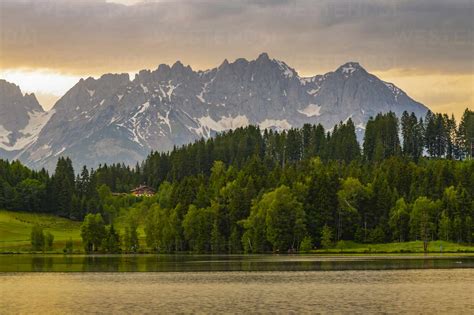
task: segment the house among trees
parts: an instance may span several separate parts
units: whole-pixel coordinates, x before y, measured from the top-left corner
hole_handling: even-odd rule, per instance
[[[142,197],[140,196],[150,197],[154,195],[155,194],[155,190],[152,188],[148,186],[145,185],[141,185],[131,190],[131,193],[135,196]]]

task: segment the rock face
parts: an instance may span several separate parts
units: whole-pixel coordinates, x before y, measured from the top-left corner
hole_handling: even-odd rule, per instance
[[[34,94],[27,94],[23,95],[19,87],[4,80],[0,80],[0,157],[7,158],[12,158],[35,141],[39,133],[50,117],[51,113],[46,113],[38,102]]]
[[[203,137],[208,138],[219,132],[252,124],[265,128],[284,129],[301,126],[305,123],[321,123],[326,128],[331,128],[337,123],[351,118],[361,132],[370,116],[382,112],[394,111],[398,116],[405,110],[421,115],[426,114],[427,108],[412,99],[394,85],[383,81],[370,74],[357,63],[350,62],[327,74],[303,78],[284,62],[270,58],[267,54],[263,53],[255,60],[238,59],[230,64],[226,59],[219,67],[205,71],[195,71],[177,61],[173,66],[161,65],[155,70],[142,70],[131,81],[127,74],[107,74],[96,80],[92,78],[81,80],[55,104],[51,117],[34,142],[15,156],[33,167],[53,168],[59,155],[67,155],[73,159],[76,168],[84,164],[95,167],[100,163],[123,162],[127,164],[133,164],[144,159],[151,150],[165,151]]]

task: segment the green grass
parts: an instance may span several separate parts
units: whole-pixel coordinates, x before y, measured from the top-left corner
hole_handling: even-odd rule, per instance
[[[344,241],[337,244],[334,248],[326,249],[319,249],[311,251],[313,253],[387,253],[423,253],[423,241],[416,241],[397,243],[371,244],[362,244],[351,241]],[[428,251],[433,253],[440,252],[450,253],[469,252],[474,253],[474,246],[469,246],[465,244],[461,244],[443,241],[433,241],[429,242]]]
[[[33,224],[38,224],[43,228],[45,232],[49,232],[54,235],[53,252],[62,252],[66,241],[72,238],[75,250],[81,248],[80,227],[81,223],[51,215],[45,214],[38,214],[0,210],[0,252],[29,252],[31,248],[30,241],[30,235]]]
[[[53,249],[49,253],[62,253],[66,243],[69,239],[73,239],[73,248],[75,253],[83,253],[82,240],[80,236],[80,227],[82,223],[59,217],[53,215],[0,210],[0,253],[27,253],[31,252],[30,234],[34,224],[39,224],[44,230],[44,232],[49,232],[54,235]],[[138,230],[140,241],[140,247],[145,248],[145,235],[143,227],[139,226]],[[120,233],[124,233],[124,224],[122,218],[117,218],[115,226]]]

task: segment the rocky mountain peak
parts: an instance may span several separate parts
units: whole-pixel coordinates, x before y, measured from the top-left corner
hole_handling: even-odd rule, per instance
[[[46,114],[33,93],[27,94],[23,94],[18,86],[5,80],[0,80],[0,157],[3,155],[8,158],[14,158],[12,153],[22,149],[33,142],[41,129],[49,118],[49,114]]]
[[[229,63],[228,59],[224,59],[220,66],[219,65],[218,70],[226,69],[229,65]]]
[[[89,78],[79,82],[54,105],[55,114],[41,131],[37,140],[20,154],[19,158],[33,166],[52,168],[60,155],[70,156],[78,167],[86,164],[93,167],[100,163],[114,163],[119,162],[133,164],[144,159],[150,151],[166,151],[204,137],[208,138],[219,132],[252,124],[265,128],[280,130],[301,126],[306,123],[315,124],[320,123],[328,129],[341,121],[352,120],[358,131],[362,131],[369,117],[381,112],[394,111],[398,116],[405,110],[424,116],[427,108],[409,97],[397,87],[381,80],[369,73],[357,62],[347,62],[332,72],[302,79],[295,70],[283,61],[270,58],[267,53],[262,53],[255,60],[237,59],[230,63],[226,58],[219,67],[204,71],[195,71],[178,61],[172,65],[159,65],[155,71],[141,70],[131,82],[127,74],[118,75],[107,74],[98,79]]]
[[[261,62],[261,63],[270,61],[270,59],[268,53],[264,52],[260,54],[256,60],[257,62]]]
[[[356,73],[367,73],[365,69],[357,62],[348,62],[344,64],[337,69],[336,72],[339,73],[349,76]]]
[[[4,98],[14,98],[21,97],[22,95],[20,88],[18,86],[3,79],[0,79],[0,92],[2,96],[2,100]]]

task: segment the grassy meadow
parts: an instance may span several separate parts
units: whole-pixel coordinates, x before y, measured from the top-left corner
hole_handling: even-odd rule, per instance
[[[72,238],[75,250],[80,248],[81,237],[80,236],[80,222],[77,222],[51,215],[31,213],[15,212],[0,210],[0,252],[29,252],[31,248],[30,241],[30,235],[32,227],[35,224],[42,226],[45,232],[49,232],[54,235],[53,251],[61,253],[66,241]]]

